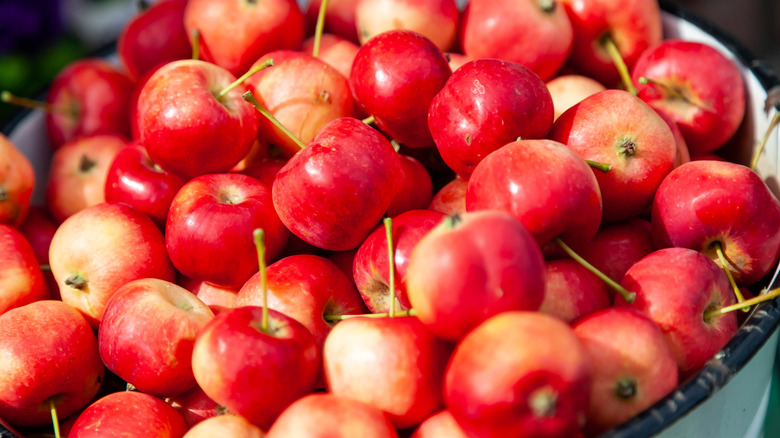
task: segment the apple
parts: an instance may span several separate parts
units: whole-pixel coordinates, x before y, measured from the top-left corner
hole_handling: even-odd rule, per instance
[[[295,0],[265,0],[261,1],[229,0],[188,0],[185,10],[184,23],[187,34],[191,36],[196,29],[199,33],[199,51],[203,60],[211,62],[230,71],[234,76],[239,76],[248,70],[251,64],[263,55],[274,50],[285,49],[298,49],[304,37],[305,26],[303,13]]]
[[[31,163],[4,134],[0,133],[0,224],[6,224],[18,228],[24,220],[30,205],[30,201],[35,184],[35,176]]]
[[[381,318],[355,317],[339,322],[328,335],[323,348],[323,369],[328,390],[332,394],[358,400],[379,408],[385,413],[396,428],[403,429],[414,427],[429,415],[443,407],[442,386],[444,372],[452,349],[451,345],[438,338],[417,318],[400,316]]]
[[[190,180],[178,191],[171,204],[166,224],[165,237],[167,251],[173,264],[179,272],[192,279],[206,281],[220,286],[238,288],[258,270],[256,250],[252,237],[253,229],[264,228],[267,238],[267,261],[273,260],[281,253],[289,234],[274,210],[269,189],[260,182],[246,175],[234,173],[204,174]]]
[[[593,381],[586,429],[590,435],[597,435],[628,420],[652,405],[673,391],[678,385],[677,363],[660,327],[641,313],[623,308],[611,308],[594,313],[577,322],[573,328],[584,346],[593,366]]]
[[[433,194],[433,184],[431,176],[428,171],[422,163],[413,157],[405,154],[399,154],[403,174],[398,191],[387,210],[388,217],[396,217],[403,213],[411,210],[424,209],[428,207],[432,200]]]
[[[550,79],[546,84],[549,92],[553,101],[554,111],[554,120],[557,120],[560,115],[573,106],[588,97],[601,91],[607,90],[605,86],[599,82],[586,76],[575,74],[566,74]]]
[[[52,82],[45,101],[54,107],[46,116],[46,128],[52,148],[57,149],[65,143],[78,137],[98,135],[115,135],[125,138],[130,138],[129,112],[133,85],[132,80],[106,59],[98,58],[86,58],[72,62],[59,72]]]
[[[742,123],[746,110],[745,87],[740,70],[735,63],[712,46],[698,42],[672,39],[660,42],[644,51],[633,66],[632,77],[637,84],[638,96],[660,112],[668,116],[678,125],[690,152],[695,155],[711,152],[725,144],[736,132]],[[645,84],[640,83],[643,77],[651,81]]]
[[[544,299],[539,308],[539,312],[557,317],[567,323],[571,324],[583,317],[611,306],[610,294],[606,285],[595,275],[578,262],[571,259],[561,259],[546,261]]]
[[[316,57],[331,66],[346,78],[349,77],[355,57],[359,49],[358,45],[350,40],[333,34],[323,33],[320,39],[319,53]],[[301,52],[313,55],[315,35],[303,41]],[[329,6],[333,3],[329,1]]]
[[[212,400],[197,384],[194,388],[182,394],[175,396],[166,398],[165,401],[177,410],[190,428],[207,419],[213,417],[229,414],[229,411]]]
[[[428,113],[431,102],[447,81],[451,74],[451,70],[443,53],[433,42],[421,34],[407,30],[390,30],[376,36],[362,46],[355,57],[349,79],[349,83],[353,94],[359,105],[375,119],[377,126],[391,138],[407,146],[421,148],[435,145],[427,121]]]
[[[0,264],[3,268],[3,274],[0,278],[0,315],[11,309],[25,305],[33,302],[50,298],[50,292],[32,247],[22,233],[14,228],[4,224],[0,224]]]
[[[65,220],[56,231],[52,239],[49,254],[51,269],[58,286],[63,301],[81,311],[93,328],[97,328],[102,317],[105,306],[110,297],[119,287],[132,280],[143,278],[156,278],[173,282],[176,275],[165,248],[164,237],[152,220],[141,212],[123,203],[102,203],[82,210]]]
[[[467,436],[457,423],[451,413],[445,409],[432,415],[423,421],[412,433],[411,438],[435,438],[439,437],[458,438],[467,438]]]
[[[573,30],[565,8],[558,1],[520,0],[471,0],[464,11],[460,32],[461,45],[465,54],[473,59],[482,58],[497,58],[518,63],[530,69],[543,80],[550,78],[563,66],[571,53],[573,41]]]
[[[25,219],[18,229],[22,233],[29,244],[41,269],[51,298],[59,298],[59,289],[55,280],[49,268],[49,250],[52,239],[59,225],[57,225],[42,206],[34,205],[29,209]]]
[[[504,145],[521,137],[525,139],[540,138],[546,136],[553,122],[553,102],[543,81],[528,68],[516,63],[495,59],[478,59],[465,64],[455,71],[431,103],[428,113],[428,124],[439,153],[448,166],[458,174],[466,178],[473,172],[476,165],[490,153]]]
[[[109,394],[90,404],[78,417],[72,427],[68,436],[72,437],[97,438],[128,436],[140,436],[152,438],[180,438],[187,432],[187,426],[184,420],[175,409],[162,400],[151,395],[135,391],[122,391]]]
[[[565,323],[551,316],[532,311],[510,311],[496,315],[482,323],[464,337],[456,347],[446,371],[444,393],[447,408],[468,437],[540,436],[551,437],[574,437],[585,422],[588,411],[592,378],[592,365],[585,349],[573,330]]]
[[[406,272],[406,287],[409,300],[419,319],[438,336],[455,342],[492,315],[511,310],[538,310],[544,295],[544,262],[540,248],[527,228],[506,211],[486,210],[447,218],[421,238],[411,253]]]
[[[459,15],[457,4],[455,0],[356,0],[354,18],[360,44],[364,45],[371,39],[385,32],[401,29],[413,31],[424,36],[432,42],[443,52],[451,49],[455,41]]]
[[[263,307],[243,306],[220,313],[201,331],[195,342],[192,358],[192,366],[196,381],[206,394],[216,402],[262,428],[268,428],[285,408],[301,397],[313,391],[321,368],[321,359],[313,336],[300,322],[268,308],[267,328],[264,327]]]
[[[329,0],[325,12],[323,27],[324,32],[328,33],[348,41],[354,44],[358,43],[358,33],[355,21],[355,17],[357,0]],[[305,13],[307,32],[310,34],[314,34],[317,21],[323,0],[310,0],[306,9]]]
[[[0,354],[4,359],[0,363],[0,416],[17,426],[27,426],[51,424],[51,407],[55,406],[59,416],[64,418],[87,405],[97,393],[103,379],[105,369],[100,359],[97,340],[90,326],[77,310],[60,301],[46,300],[35,302],[0,314]]]
[[[666,248],[653,252],[637,262],[627,271],[621,285],[636,294],[636,300],[629,304],[619,296],[615,298],[614,307],[634,309],[647,316],[661,328],[674,356],[682,381],[700,370],[731,338],[737,329],[735,312],[714,315],[710,312],[735,303],[736,299],[724,271],[711,260],[699,252],[686,248]]]
[[[748,286],[760,280],[776,266],[780,252],[780,203],[759,175],[747,167],[739,164],[722,161],[697,160],[681,165],[669,174],[659,187],[653,204],[651,220],[653,238],[657,247],[673,246],[690,248],[702,252],[722,266],[717,253],[718,245],[722,248],[728,268],[738,285]]]
[[[192,351],[196,336],[214,316],[213,312],[193,294],[180,286],[166,281],[152,278],[144,278],[129,282],[118,288],[107,302],[98,330],[100,355],[108,369],[144,393],[164,397],[179,395],[193,388],[196,384],[192,371]]]
[[[247,89],[242,83],[221,96],[219,95],[237,80],[228,70],[207,62],[196,60],[182,60],[169,63],[156,70],[148,79],[139,93],[136,114],[140,139],[153,161],[165,170],[189,179],[205,173],[226,172],[247,155],[257,134],[258,114],[241,96]],[[188,8],[197,3],[188,1]]]
[[[234,308],[238,292],[240,288],[232,287],[234,288],[218,286],[201,280],[194,280],[182,275],[177,283],[184,288],[189,291],[210,308],[215,315],[223,311]]]
[[[100,135],[96,136],[82,137],[66,143],[57,149],[52,156],[45,190],[46,205],[53,218],[59,223],[84,208],[105,202],[105,189],[108,172],[111,165],[118,154],[127,144],[125,139],[119,136]]]
[[[378,409],[366,403],[328,393],[316,393],[302,397],[285,409],[268,431],[266,438],[302,437],[315,438],[324,438],[334,436],[358,436],[362,438],[397,438],[398,434],[386,416]]]
[[[585,159],[610,165],[609,172],[593,169],[603,199],[603,221],[611,222],[641,215],[649,211],[657,188],[666,175],[673,169],[677,154],[677,146],[671,130],[661,117],[647,104],[627,91],[617,90],[606,90],[588,97],[562,114],[553,126],[548,138],[567,145]]]
[[[252,424],[244,418],[236,415],[222,415],[213,417],[207,419],[190,428],[184,436],[184,438],[211,438],[217,436],[228,436],[232,438],[262,438],[266,436],[263,430],[257,426]]]
[[[461,214],[466,213],[466,195],[468,184],[468,180],[457,176],[442,187],[433,197],[428,207],[428,209],[446,214],[446,215]]]

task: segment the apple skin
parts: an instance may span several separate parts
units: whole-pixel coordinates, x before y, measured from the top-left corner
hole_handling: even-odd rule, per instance
[[[324,32],[335,35],[356,45],[359,41],[357,28],[355,22],[355,7],[358,0],[333,0],[327,2],[327,8],[325,12]],[[307,33],[314,35],[317,20],[322,2],[322,0],[310,0],[305,12]]]
[[[85,209],[72,216],[62,223],[52,238],[49,254],[51,270],[58,284],[63,301],[81,311],[92,327],[97,329],[106,304],[112,294],[121,286],[129,281],[141,278],[157,278],[171,282],[175,281],[176,273],[168,257],[162,233],[150,218],[143,213],[125,204],[119,203],[102,203]]]
[[[257,251],[252,235],[255,229],[262,228],[266,236],[266,261],[274,260],[282,251],[287,241],[289,233],[280,220],[273,207],[270,190],[260,182],[243,174],[231,173],[201,175],[188,181],[177,193],[170,207],[165,233],[166,247],[172,263],[182,274],[193,279],[206,281],[223,287],[239,287],[258,270]]]
[[[22,233],[14,228],[4,224],[0,224],[0,266],[2,266],[3,274],[0,278],[0,315],[10,310],[33,302],[50,298],[50,291],[32,247]]]
[[[426,419],[415,429],[410,438],[436,438],[440,437],[457,438],[467,438],[467,436],[457,423],[451,413],[447,410],[442,410],[432,415]]]
[[[200,52],[202,59],[220,66],[226,69],[236,76],[242,75],[261,56],[274,50],[285,49],[295,50],[299,47],[304,37],[305,29],[304,16],[296,0],[267,0],[261,1],[227,0],[188,0],[185,10],[184,25],[188,35],[192,36],[192,32],[197,29],[200,33]]]
[[[550,78],[563,66],[571,53],[573,41],[573,29],[563,5],[556,1],[546,2],[535,0],[472,0],[464,11],[460,32],[460,43],[464,53],[473,59],[484,58],[498,58],[522,64],[532,70],[543,80]]]
[[[557,120],[560,115],[573,106],[590,96],[606,89],[604,85],[597,81],[586,76],[575,74],[566,74],[550,79],[546,84],[552,98],[554,107],[554,119]]]
[[[105,187],[105,202],[124,202],[149,215],[160,228],[164,230],[170,205],[176,193],[186,183],[186,179],[177,175],[163,170],[152,161],[143,145],[135,141],[130,143],[116,154],[106,174]]]
[[[313,391],[321,369],[321,358],[313,336],[303,325],[279,312],[268,308],[269,335],[261,330],[263,308],[255,306],[244,306],[220,313],[203,329],[196,340],[192,358],[193,370],[196,380],[205,393],[216,402],[262,428],[268,428],[285,408],[299,398]]]
[[[241,416],[229,415],[221,415],[207,419],[190,428],[183,438],[212,438],[218,436],[228,436],[232,438],[261,438],[265,437],[264,431],[257,426],[252,424]]]
[[[430,204],[433,196],[433,184],[431,176],[428,171],[422,163],[413,157],[405,154],[399,154],[403,175],[396,195],[388,208],[387,215],[390,217],[396,217],[403,213],[411,210],[424,209]]]
[[[610,308],[590,315],[576,323],[573,328],[588,354],[593,365],[593,383],[586,429],[589,436],[595,436],[627,420],[649,407],[674,390],[678,384],[677,364],[661,330],[653,321],[639,312],[622,308]]]
[[[544,299],[539,308],[539,312],[554,316],[570,324],[588,315],[611,306],[610,295],[604,282],[577,261],[570,259],[561,259],[546,261]]]
[[[300,141],[306,144],[329,122],[342,117],[355,117],[358,113],[350,91],[348,79],[325,62],[307,54],[290,50],[277,50],[264,55],[253,64],[253,68],[259,66],[268,60],[273,60],[273,66],[262,70],[254,74],[244,82],[261,105],[265,108]],[[266,117],[259,117],[258,139],[274,144],[281,149],[283,156],[290,157],[300,150],[300,146]]]
[[[638,96],[658,111],[670,117],[679,127],[691,154],[698,155],[710,152],[724,145],[736,132],[742,123],[746,110],[745,86],[740,72],[736,64],[713,47],[698,42],[673,39],[661,42],[643,52],[632,69],[632,79],[637,84]],[[642,76],[665,84],[684,96],[681,100],[654,83],[640,84],[638,80]]]
[[[67,142],[55,151],[51,160],[45,191],[46,205],[52,217],[59,223],[84,208],[105,202],[105,187],[109,169],[116,156],[127,144],[125,139],[118,136],[99,135],[97,136],[83,137]]]
[[[130,436],[140,436],[154,438],[180,438],[187,432],[187,426],[184,420],[175,409],[162,400],[151,395],[135,391],[122,391],[109,394],[97,400],[89,406],[79,415],[68,436],[84,438],[100,438]]]
[[[257,135],[258,112],[241,97],[247,89],[245,85],[240,84],[220,99],[216,98],[217,94],[236,81],[236,77],[223,68],[205,61],[191,60],[179,60],[166,64],[155,71],[148,79],[139,93],[136,114],[140,139],[153,161],[166,170],[186,178],[191,178],[205,173],[226,172],[248,154]]]
[[[585,159],[611,165],[608,173],[597,169],[592,170],[598,182],[603,202],[603,221],[611,222],[641,215],[649,211],[656,189],[666,175],[673,169],[677,153],[677,145],[671,130],[662,118],[648,105],[632,94],[621,90],[606,90],[588,97],[562,114],[553,125],[548,138],[565,144]]]
[[[213,312],[193,294],[180,286],[159,279],[145,278],[128,282],[113,293],[107,304],[98,330],[100,355],[108,369],[144,393],[164,397],[179,395],[193,388],[196,384],[192,371],[192,350],[196,336],[200,331],[214,316]]]
[[[758,281],[774,268],[780,254],[780,204],[761,177],[747,167],[739,164],[722,161],[696,160],[682,165],[671,172],[659,187],[652,209],[651,222],[654,241],[657,247],[673,246],[690,248],[702,252],[720,265],[713,243],[720,242],[732,275],[739,285],[747,286]]]
[[[509,212],[531,232],[540,246],[544,246],[557,236],[570,245],[579,247],[587,243],[596,233],[602,221],[602,198],[596,178],[587,163],[575,152],[561,143],[550,140],[520,140],[508,144],[489,155],[478,165],[469,179],[466,195],[466,207],[469,212],[490,209],[496,209]]]
[[[700,252],[686,248],[666,248],[653,252],[636,263],[627,271],[621,285],[637,295],[635,301],[629,304],[620,296],[615,297],[614,307],[634,309],[647,316],[660,326],[673,353],[680,373],[680,379],[684,380],[702,368],[731,338],[737,329],[737,318],[734,312],[703,318],[707,312],[734,304],[736,300],[726,275],[720,267]]]
[[[544,436],[549,437],[572,437],[584,425],[589,404],[592,367],[586,351],[572,329],[565,323],[551,316],[529,311],[510,311],[492,317],[467,334],[457,346],[446,371],[444,392],[446,406],[468,437]]]
[[[401,29],[413,31],[424,36],[432,42],[442,51],[451,50],[456,38],[459,16],[458,7],[455,0],[356,0],[355,5],[355,23],[360,44],[364,45],[371,39],[385,32]]]
[[[48,112],[45,118],[46,128],[52,148],[56,150],[65,143],[78,137],[98,135],[117,135],[127,139],[130,135],[129,111],[133,86],[133,81],[107,60],[100,58],[85,58],[71,63],[58,73],[52,82],[46,98],[46,102],[57,107],[65,108],[66,112]]]
[[[444,373],[452,348],[450,344],[438,338],[416,317],[397,317],[377,318],[353,317],[340,322],[332,330],[326,340],[323,349],[323,369],[328,390],[332,394],[362,401],[383,410],[395,427],[401,429],[414,427],[429,415],[443,407],[442,386]]]
[[[328,250],[338,251],[356,248],[373,229],[383,216],[398,190],[398,182],[402,178],[400,159],[390,143],[378,132],[358,119],[340,118],[326,125],[307,147],[295,155],[278,173],[272,186],[273,204],[281,220],[290,231],[311,245]]]
[[[441,157],[453,171],[465,178],[471,174],[476,166],[485,156],[504,145],[519,138],[528,139],[545,137],[552,125],[554,113],[552,99],[543,81],[529,69],[519,64],[495,59],[478,59],[465,64],[453,73],[431,103],[428,113],[428,125]]]
[[[411,252],[407,268],[406,283],[408,298],[419,319],[438,336],[456,342],[472,329],[493,315],[510,310],[537,310],[543,300],[544,288],[544,263],[541,251],[530,232],[516,219],[504,211],[489,210],[449,218],[434,228],[420,240]]]
[[[370,438],[397,438],[398,434],[386,416],[378,409],[360,401],[347,398],[328,393],[316,393],[302,397],[288,407],[268,430],[267,438],[303,437],[312,438],[327,438],[335,436]]]
[[[15,227],[19,227],[25,218],[30,205],[30,200],[35,184],[35,175],[29,159],[4,135],[0,132],[0,224],[5,224]]]
[[[431,41],[422,35],[412,31],[399,29],[383,32],[361,46],[354,60],[349,78],[349,82],[353,95],[360,106],[375,119],[377,126],[390,137],[409,147],[422,148],[435,145],[427,122],[428,112],[431,102],[447,81],[451,74],[448,62],[441,50]]]
[[[365,240],[358,249],[353,261],[352,275],[362,298],[369,310],[373,313],[387,313],[390,308],[389,267],[387,238],[384,226],[380,226],[375,229]],[[411,307],[407,294],[406,280],[410,254],[421,238],[442,221],[446,217],[442,213],[426,210],[410,210],[394,218],[392,226],[394,256],[396,301],[396,310],[405,310]]]
[[[180,395],[166,398],[164,401],[176,409],[179,414],[183,417],[189,428],[193,427],[197,424],[209,418],[224,415],[230,413],[227,409],[219,405],[210,398],[205,393],[197,384],[194,388]]]
[[[194,280],[181,275],[176,283],[195,295],[200,300],[210,308],[215,315],[221,313],[222,311],[234,308],[238,292],[240,288],[231,288],[219,286],[200,280]]]
[[[349,40],[333,34],[323,33],[320,42],[319,54],[318,58],[330,65],[346,78],[349,78],[354,60],[360,47],[357,44]],[[302,53],[313,54],[314,36],[313,36],[304,41],[301,49]],[[331,2],[329,2],[328,6],[330,11]]]
[[[184,27],[184,9],[188,0],[168,0],[155,3],[147,9],[131,18],[124,26],[117,39],[117,54],[122,65],[129,75],[136,80],[142,77],[150,70],[171,61],[190,58],[192,54],[189,38]]]
[[[447,215],[462,214],[466,212],[466,195],[468,184],[468,180],[457,176],[455,178],[443,186],[433,197],[428,207],[429,210],[437,211]]]
[[[587,76],[595,79],[610,87],[619,80],[618,70],[600,40],[606,35],[610,35],[614,41],[622,58],[630,69],[644,50],[651,46],[660,42],[662,38],[662,26],[660,5],[654,0],[562,0],[570,19],[574,32],[574,41],[571,55],[568,61],[574,69]]]
[[[49,399],[53,398],[60,418],[65,418],[87,405],[100,388],[105,369],[98,353],[98,343],[92,329],[79,312],[61,301],[46,300],[36,302],[8,311],[0,316],[0,353],[5,359],[0,362],[0,416],[18,426],[51,425]]]
[[[25,220],[18,229],[24,236],[31,247],[39,266],[49,266],[49,250],[52,239],[58,227],[42,206],[32,205],[28,211]],[[59,289],[51,271],[42,269],[44,279],[47,285],[49,292],[51,298],[59,298]]]
[[[325,320],[324,315],[360,314],[368,313],[355,286],[345,274],[331,260],[315,255],[301,254],[283,258],[268,266],[266,273],[267,279],[268,307],[296,320],[306,327],[313,335],[318,348],[321,348],[334,324]],[[262,276],[257,272],[240,289],[236,298],[235,306],[262,306]]]

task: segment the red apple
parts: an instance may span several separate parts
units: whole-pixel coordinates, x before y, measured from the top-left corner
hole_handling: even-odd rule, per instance
[[[49,291],[49,296],[53,298],[59,298],[59,289],[49,267],[49,250],[52,239],[58,227],[48,214],[43,206],[31,206],[24,221],[18,229],[24,236],[27,241],[30,245],[41,270]]]
[[[33,302],[50,298],[50,293],[37,259],[30,244],[21,232],[5,224],[0,224],[0,265],[3,273],[0,277],[0,315],[11,309],[25,305]]]
[[[592,366],[586,351],[572,329],[565,323],[553,317],[536,312],[514,311],[496,315],[474,329],[456,347],[446,372],[444,393],[447,407],[468,437],[542,436],[547,437],[573,437],[584,424],[588,410],[592,375]]]
[[[234,0],[188,0],[185,10],[184,25],[190,38],[194,29],[200,33],[200,52],[202,59],[223,67],[236,76],[245,73],[253,62],[263,55],[274,50],[285,49],[297,49],[303,40],[305,27],[303,14],[295,0],[270,0],[256,1]]]
[[[346,78],[349,77],[355,57],[360,47],[350,40],[332,34],[324,33],[321,37],[318,58],[331,66]],[[301,51],[308,54],[313,55],[314,41],[314,36],[304,41]]]
[[[0,133],[0,224],[6,224],[18,228],[24,220],[28,210],[35,183],[35,176],[31,163],[6,136]]]
[[[35,302],[9,311],[0,316],[0,354],[4,358],[0,363],[0,416],[18,426],[42,425],[51,424],[50,403],[55,406],[60,417],[64,418],[87,405],[100,388],[105,369],[98,353],[98,344],[92,329],[78,311],[60,301],[47,300]]]
[[[327,8],[325,12],[324,27],[324,31],[337,36],[353,43],[358,43],[358,33],[355,21],[355,12],[357,0],[329,0],[327,3]],[[323,0],[310,0],[306,9],[305,15],[308,33],[313,34],[315,30],[317,20]]]
[[[159,398],[143,393],[135,391],[123,391],[109,394],[94,402],[81,413],[69,432],[69,437],[98,438],[129,436],[140,436],[152,438],[180,438],[186,433],[187,429],[186,423],[176,410]]]
[[[213,312],[191,292],[170,282],[152,278],[145,278],[126,283],[114,292],[106,305],[98,330],[100,355],[107,368],[142,392],[162,397],[179,395],[193,388],[196,384],[192,371],[192,351],[195,339],[200,331],[214,316]]]
[[[467,438],[467,436],[457,423],[450,412],[447,410],[442,410],[424,420],[412,433],[411,438],[436,438],[440,437],[457,438]]]
[[[422,163],[411,156],[403,154],[399,154],[403,175],[399,185],[400,186],[396,195],[388,208],[387,215],[390,217],[394,217],[411,210],[426,209],[431,202],[433,195],[433,184],[431,176],[428,171]]]
[[[190,428],[203,421],[209,418],[229,414],[227,409],[219,405],[206,395],[200,387],[196,385],[194,388],[180,395],[172,397],[166,398],[166,402],[176,409]]]
[[[172,263],[185,276],[227,287],[239,287],[258,270],[256,249],[252,236],[254,228],[265,229],[267,250],[266,255],[267,262],[273,260],[281,253],[289,234],[279,219],[272,205],[271,194],[267,187],[251,177],[235,173],[201,175],[189,181],[181,188],[172,201],[165,230],[166,247]]]
[[[82,137],[68,142],[55,151],[51,160],[48,178],[46,184],[46,205],[53,218],[59,223],[84,208],[105,202],[105,189],[108,172],[111,165],[117,155],[126,145],[126,139],[117,136],[97,135],[99,136]]]
[[[466,178],[473,172],[475,166],[491,152],[519,138],[528,139],[545,137],[553,123],[553,103],[545,84],[529,69],[516,63],[494,59],[478,59],[465,64],[455,71],[445,85],[432,101],[428,113],[428,126],[442,158],[453,171]]]
[[[552,98],[554,107],[554,118],[556,121],[562,113],[581,101],[590,96],[606,89],[600,82],[586,76],[575,74],[568,74],[566,75],[558,76],[548,81],[546,84]]]
[[[550,78],[563,66],[570,54],[573,42],[573,30],[564,6],[557,1],[521,0],[471,0],[464,12],[460,31],[461,45],[465,54],[473,59],[482,58],[497,58],[518,63],[530,69],[543,80]]]
[[[408,298],[419,319],[438,336],[450,340],[458,340],[475,327],[493,315],[510,310],[537,310],[543,299],[544,291],[544,264],[541,251],[530,232],[517,220],[507,212],[491,210],[449,217],[423,237],[413,249],[407,267],[406,282]]]
[[[172,282],[176,274],[168,258],[162,233],[150,218],[143,213],[125,204],[119,203],[103,203],[85,209],[70,217],[60,225],[53,237],[50,248],[50,263],[52,272],[58,284],[63,301],[81,311],[93,327],[97,328],[102,317],[105,306],[110,297],[119,287],[132,280],[143,278],[157,278]]]
[[[219,286],[200,280],[194,280],[183,276],[179,279],[178,284],[194,294],[200,300],[210,308],[215,315],[223,311],[234,308],[239,288],[232,288]]]
[[[252,424],[244,418],[236,415],[220,415],[205,420],[190,428],[184,436],[184,438],[212,438],[218,436],[228,436],[232,438],[261,438],[265,437],[264,431],[257,426]]]
[[[428,209],[450,215],[457,214],[462,214],[466,212],[466,193],[468,185],[468,180],[457,176],[455,178],[443,186],[434,196],[428,208]]]
[[[611,306],[610,294],[606,285],[595,275],[578,262],[570,259],[561,259],[546,262],[544,299],[538,311],[553,316],[571,324],[581,318]]]
[[[385,32],[401,29],[413,31],[422,35],[429,39],[443,52],[451,49],[455,40],[459,14],[457,5],[455,0],[357,0],[355,6],[355,24],[357,28],[359,40],[362,45],[366,44],[370,39]]]
[[[257,134],[258,114],[241,96],[247,89],[242,83],[219,98],[220,93],[236,81],[236,77],[223,68],[207,62],[195,60],[181,60],[169,63],[156,70],[141,89],[137,104],[138,127],[141,141],[146,147],[150,157],[165,170],[190,178],[203,174],[227,171],[247,155]],[[188,8],[197,2],[188,2]]]

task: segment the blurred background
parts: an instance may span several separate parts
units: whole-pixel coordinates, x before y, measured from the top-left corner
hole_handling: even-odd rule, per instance
[[[72,60],[92,54],[114,41],[125,22],[138,10],[140,0],[0,0],[0,90],[6,89],[20,96],[39,96],[56,73],[65,65]],[[711,22],[741,42],[751,53],[767,62],[775,72],[780,72],[780,26],[773,25],[780,22],[780,0],[676,0],[677,3]],[[0,102],[0,126],[17,110]]]

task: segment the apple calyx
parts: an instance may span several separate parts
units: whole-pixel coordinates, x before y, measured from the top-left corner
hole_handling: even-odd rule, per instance
[[[79,274],[73,274],[66,278],[65,284],[70,287],[79,290],[84,290],[87,286],[88,283],[86,279]]]
[[[300,149],[304,149],[307,146],[266,109],[259,103],[251,91],[247,91],[242,95],[243,99],[250,103],[253,107],[284,133],[298,145]]]
[[[734,292],[738,303],[742,303],[745,300],[731,273],[729,266],[734,266],[728,260],[723,252],[722,245],[720,241],[715,241],[710,245],[714,248],[721,266],[726,274],[730,284]],[[750,309],[747,308],[742,309],[746,312]]]
[[[624,400],[629,400],[635,397],[637,393],[637,382],[635,378],[629,377],[619,379],[615,387],[615,394],[619,399]]]
[[[555,415],[557,404],[557,392],[549,386],[544,386],[535,390],[530,394],[528,402],[530,410],[533,412],[534,416],[538,417],[549,418]]]
[[[92,160],[85,154],[83,154],[79,162],[79,171],[82,173],[86,173],[93,169],[97,164],[96,161]]]
[[[324,27],[325,15],[327,8],[328,0],[323,0],[320,5],[315,30],[313,47],[312,54],[313,58],[318,58],[319,54],[321,39]]]
[[[48,402],[50,409],[53,427],[54,434],[55,438],[59,438],[61,437],[58,417],[56,409],[56,404],[55,399],[58,395],[55,395],[48,398]]]
[[[215,96],[217,100],[221,102],[221,99],[229,92],[237,86],[256,73],[260,71],[273,65],[273,59],[269,59],[256,66],[245,73],[235,81],[216,95]]]
[[[716,316],[740,309],[745,309],[757,304],[773,299],[780,295],[780,287],[766,292],[765,290],[760,294],[755,297],[733,305],[714,309],[706,311],[703,317],[705,321],[707,321]]]
[[[627,290],[622,286],[607,276],[602,272],[588,262],[574,251],[557,236],[552,240],[557,244],[572,258],[598,277],[622,296],[627,303],[631,303],[636,299],[636,294]]]
[[[624,156],[632,156],[636,153],[637,147],[636,143],[630,139],[620,139],[618,147],[618,153]]]
[[[599,38],[599,45],[604,48],[613,62],[617,69],[622,82],[627,91],[636,96],[639,92],[634,85],[632,79],[625,61],[620,53],[614,40],[610,33],[606,32]]]
[[[444,229],[448,230],[452,230],[456,228],[460,225],[462,221],[462,217],[457,213],[448,216],[443,219],[442,222]]]
[[[261,228],[258,228],[253,231],[254,242],[257,250],[259,270],[261,282],[262,304],[262,318],[259,330],[264,333],[269,334],[268,296],[267,285],[266,258],[265,231]]]
[[[192,60],[200,60],[200,31],[197,29],[192,29],[191,34],[192,42],[191,40],[192,50]]]
[[[557,1],[555,0],[540,0],[539,3],[540,10],[544,13],[551,15],[553,13],[554,13],[557,7]]]

